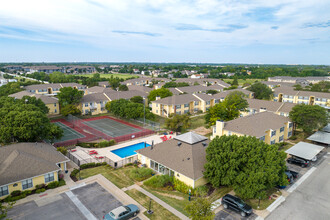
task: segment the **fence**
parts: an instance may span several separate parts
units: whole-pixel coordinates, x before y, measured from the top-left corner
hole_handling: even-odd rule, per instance
[[[147,119],[140,118],[136,119],[129,119],[130,122],[137,124],[142,127],[150,129],[155,131],[159,131],[160,129],[160,123],[149,120]]]
[[[109,158],[105,156],[105,157],[101,159],[92,158],[82,158],[77,155],[75,155],[70,152],[68,152],[67,155],[67,157],[79,166],[83,164],[95,162],[96,163],[106,162],[108,164],[112,167],[115,168],[119,168],[125,166],[126,164],[133,163],[138,159],[137,155],[131,156],[132,157],[123,158],[123,159],[118,161],[114,161]]]

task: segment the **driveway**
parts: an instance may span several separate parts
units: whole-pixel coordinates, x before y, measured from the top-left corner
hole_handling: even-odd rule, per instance
[[[330,205],[330,162],[330,153],[327,153],[318,163],[315,171],[299,186],[289,195],[283,203],[266,218],[268,220],[289,219],[292,220],[299,220],[322,219],[330,219],[330,213],[329,209]]]
[[[254,220],[258,217],[257,215],[253,213],[249,216],[243,217],[238,213],[230,209],[224,209],[220,211],[216,214],[214,220]]]

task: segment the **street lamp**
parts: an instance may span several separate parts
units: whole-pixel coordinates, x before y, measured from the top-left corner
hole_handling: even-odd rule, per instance
[[[117,92],[117,100],[119,100],[119,87],[116,88]]]

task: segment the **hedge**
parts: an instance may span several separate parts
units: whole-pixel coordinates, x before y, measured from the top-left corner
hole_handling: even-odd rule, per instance
[[[85,169],[95,167],[107,165],[107,163],[106,162],[98,163],[92,162],[94,163],[88,163],[80,165],[80,169]]]
[[[146,168],[144,167],[142,168],[135,168],[131,170],[130,171],[130,175],[129,173],[130,178],[131,178],[137,181],[142,181],[150,177],[151,177],[154,172],[150,168]]]
[[[147,186],[154,188],[161,188],[171,190],[173,190],[173,177],[172,177],[168,175],[156,175],[158,176],[153,176],[153,177],[147,180],[143,183],[146,187]]]
[[[102,148],[115,145],[116,143],[117,142],[113,139],[109,141],[102,141],[98,143],[79,143],[79,146],[85,148]]]

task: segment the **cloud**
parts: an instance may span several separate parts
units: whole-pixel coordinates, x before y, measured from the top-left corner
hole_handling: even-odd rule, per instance
[[[216,32],[221,32],[230,33],[236,30],[247,28],[249,26],[245,25],[235,24],[223,25],[219,28],[203,28],[203,27],[192,24],[180,24],[176,26],[175,29],[181,31],[199,31]]]
[[[272,26],[271,29],[276,30],[280,27],[278,26]]]
[[[125,35],[133,34],[134,35],[142,35],[155,37],[157,36],[161,36],[161,34],[157,33],[144,32],[130,31],[114,30],[111,32],[116,33],[117,33]]]
[[[325,28],[330,27],[330,20],[327,20],[329,21],[314,23],[305,23],[303,26],[303,28],[315,28],[313,27],[318,28]]]

